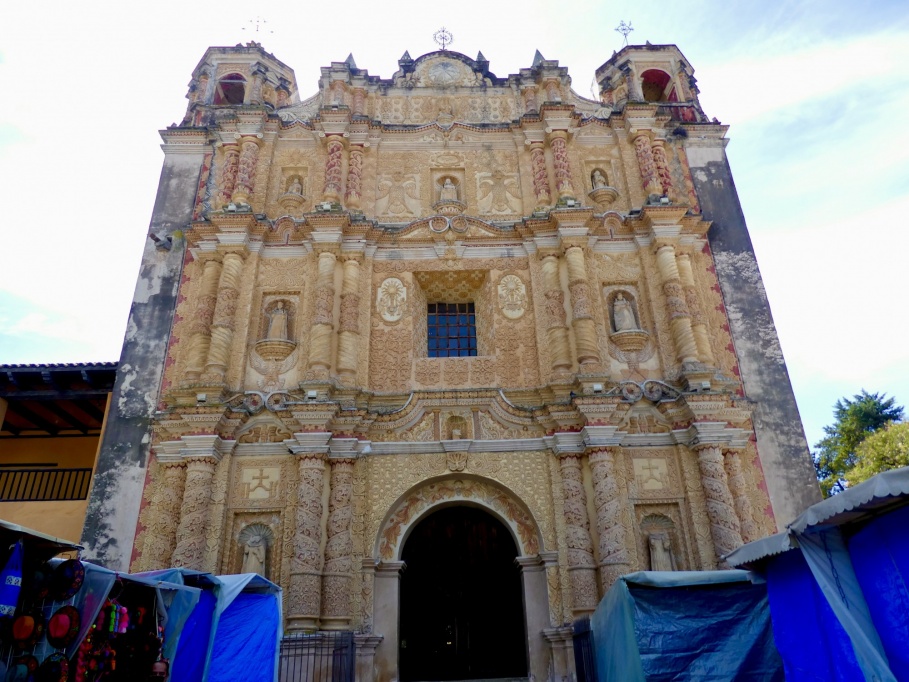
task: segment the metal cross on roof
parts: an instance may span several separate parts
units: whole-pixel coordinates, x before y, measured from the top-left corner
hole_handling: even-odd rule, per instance
[[[443,26],[441,29],[433,34],[433,40],[439,45],[444,52],[449,44],[450,45],[453,41],[453,34]]]
[[[616,31],[622,34],[624,38],[624,46],[628,46],[628,36],[634,29],[631,23],[627,23],[621,20],[619,26],[614,29]]]
[[[271,33],[275,33],[271,30],[266,30],[262,25],[269,23],[260,17],[256,16],[255,20],[249,20],[249,24],[254,27],[253,33],[260,33],[260,26],[262,32]],[[244,27],[240,30],[246,31],[248,28]]]

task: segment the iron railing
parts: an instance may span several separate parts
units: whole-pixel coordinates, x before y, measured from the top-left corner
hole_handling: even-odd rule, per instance
[[[91,481],[92,468],[67,469],[0,469],[0,501],[47,501],[82,500],[87,498]]]
[[[353,682],[355,674],[355,644],[353,632],[338,631],[336,632],[319,632],[311,634],[295,634],[284,637],[281,643],[280,655],[279,682]]]

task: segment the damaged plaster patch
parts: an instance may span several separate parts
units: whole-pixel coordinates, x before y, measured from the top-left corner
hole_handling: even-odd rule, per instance
[[[145,471],[144,467],[126,462],[121,462],[106,471],[96,473],[93,485],[101,494],[93,494],[86,512],[86,523],[82,539],[84,547],[83,557],[113,570],[127,570],[129,559],[128,551],[132,547],[135,531],[135,520],[141,500]],[[121,446],[129,449],[128,443]]]
[[[725,277],[737,277],[743,279],[749,284],[760,289],[760,295],[766,297],[758,265],[753,253],[749,252],[732,253],[727,251],[715,251],[714,256],[717,273]]]

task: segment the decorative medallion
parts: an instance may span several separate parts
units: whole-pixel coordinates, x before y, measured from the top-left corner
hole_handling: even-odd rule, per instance
[[[504,316],[509,319],[517,319],[523,316],[527,305],[527,298],[526,287],[522,280],[516,275],[506,275],[500,279],[498,286],[498,305]]]
[[[404,313],[404,305],[407,299],[407,291],[403,282],[399,278],[392,277],[384,280],[378,289],[377,298],[377,307],[382,318],[387,322],[396,322],[401,319]]]

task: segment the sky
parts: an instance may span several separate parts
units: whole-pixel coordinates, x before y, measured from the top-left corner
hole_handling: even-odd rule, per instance
[[[473,57],[481,50],[499,77],[531,65],[535,50],[569,68],[576,92],[590,98],[594,70],[623,45],[615,28],[622,19],[635,27],[629,42],[676,43],[695,69],[705,113],[730,126],[728,154],[810,444],[821,438],[836,399],[867,389],[909,404],[909,350],[904,280],[909,256],[909,127],[901,117],[909,111],[909,8],[905,0],[660,0],[529,0],[520,4],[467,0],[456,3],[346,1],[341,12],[329,4],[220,0],[216,5],[162,0],[137,3],[51,0],[41,3],[2,3],[0,14],[0,252],[0,364],[118,360],[163,157],[158,130],[182,119],[189,76],[207,47],[256,40],[295,70],[302,97],[315,93],[320,67],[353,54],[359,67],[387,79],[406,49],[414,57],[437,49],[431,35],[444,24],[455,36],[450,48]]]

